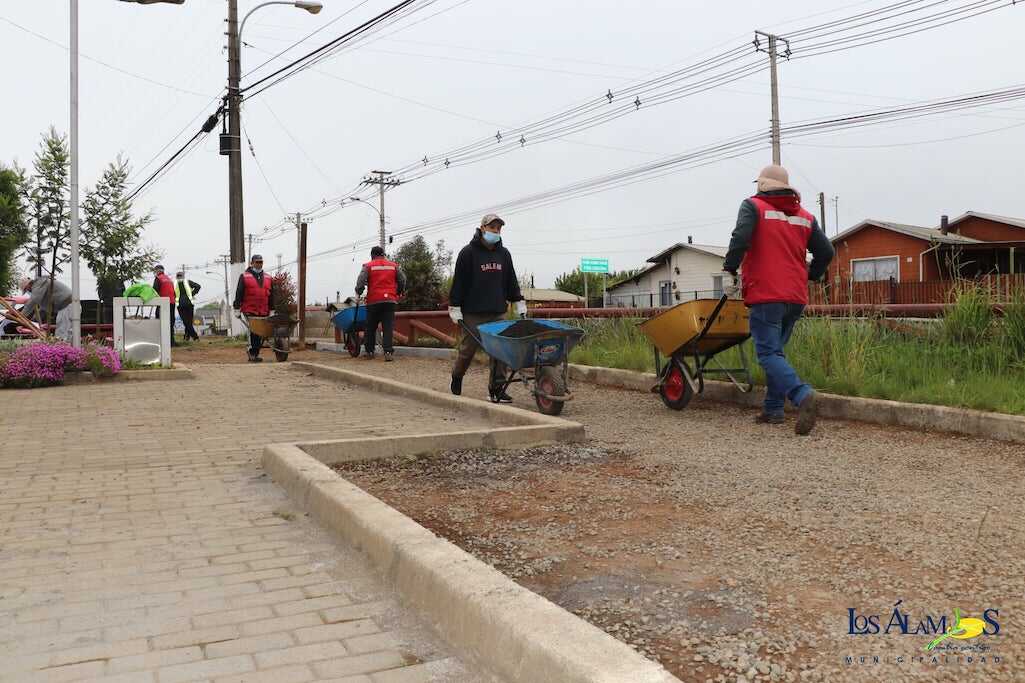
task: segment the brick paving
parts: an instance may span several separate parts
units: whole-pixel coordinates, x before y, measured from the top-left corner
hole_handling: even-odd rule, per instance
[[[332,382],[267,363],[260,366],[199,365],[196,380],[89,385],[0,393],[3,428],[0,455],[0,681],[100,681],[104,683],[271,682],[344,681],[348,683],[413,683],[432,680],[466,682],[484,680],[446,650],[415,617],[404,611],[355,550],[339,545],[297,511],[258,466],[261,447],[270,442],[341,438],[486,426],[482,420]]]

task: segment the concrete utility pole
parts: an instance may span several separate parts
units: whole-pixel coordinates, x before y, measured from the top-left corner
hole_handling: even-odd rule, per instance
[[[755,31],[754,44],[757,52],[768,52],[770,64],[771,110],[771,132],[773,164],[779,165],[781,161],[780,144],[780,124],[777,61],[780,56],[788,59],[791,53],[788,39],[760,31]],[[762,49],[759,37],[765,37],[768,41],[768,48]],[[778,42],[783,42],[787,47],[781,55],[778,51]]]
[[[364,179],[364,183],[379,186],[379,244],[382,249],[386,248],[385,209],[384,195],[386,186],[396,187],[403,183],[397,179],[390,178],[391,172],[375,170],[371,172],[375,177],[368,177]]]
[[[818,201],[820,208],[820,226],[824,234],[828,236],[828,232],[826,222],[826,215],[825,196],[823,191],[819,193]]]
[[[253,244],[255,236],[253,233],[247,233],[247,254],[246,261],[251,260],[253,253]]]
[[[227,32],[228,42],[228,80],[227,99],[228,127],[227,136],[222,143],[222,153],[226,151],[229,158],[229,246],[231,265],[244,264],[245,253],[244,236],[241,141],[240,136],[240,69],[240,47],[238,17],[238,0],[228,0]],[[226,142],[228,146],[226,150],[223,146]]]
[[[298,343],[298,350],[305,350],[306,287],[307,233],[307,222],[301,222],[299,226],[299,233],[300,237],[298,267],[299,276],[298,291],[298,332],[299,336]]]
[[[282,268],[282,260],[283,254],[279,253],[277,255],[276,253],[277,263],[277,272],[280,272]]]
[[[839,197],[835,195],[831,200],[834,205],[835,217],[835,226],[834,228],[835,234],[839,234],[839,224],[840,226],[838,209]]]

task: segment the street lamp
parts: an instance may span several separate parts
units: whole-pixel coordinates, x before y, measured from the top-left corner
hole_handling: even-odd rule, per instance
[[[381,217],[381,212],[375,207],[362,198],[352,196],[347,199],[353,202],[361,202],[365,206],[374,210]]]
[[[308,1],[298,0],[294,1],[282,0],[274,0],[262,3],[252,8],[245,16],[242,21],[238,33],[240,42],[243,29],[246,21],[254,12],[263,7],[271,5],[291,5],[297,8],[305,10],[310,13],[316,15],[323,9],[322,3],[318,1]]]

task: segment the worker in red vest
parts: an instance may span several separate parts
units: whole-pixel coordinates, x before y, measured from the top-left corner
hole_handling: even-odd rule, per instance
[[[155,278],[152,286],[160,297],[165,297],[169,299],[169,315],[170,337],[172,346],[177,346],[174,334],[175,306],[176,302],[174,282],[166,275],[164,267],[159,264],[154,266],[153,271]]]
[[[756,422],[768,424],[784,423],[784,406],[787,399],[799,409],[795,430],[800,436],[810,433],[817,419],[817,395],[812,387],[801,380],[784,355],[784,349],[808,301],[808,282],[821,279],[834,255],[834,248],[813,215],[801,206],[799,193],[790,186],[788,172],[781,165],[769,165],[762,170],[757,180],[757,194],[742,203],[722,269],[735,277],[740,269],[744,302],[749,308],[749,325],[759,363],[765,371],[767,390],[762,412],[756,417]],[[812,254],[812,264],[807,263],[807,252]]]
[[[367,289],[366,302],[367,315],[365,337],[365,358],[371,359],[375,358],[376,336],[378,324],[382,327],[382,343],[385,362],[393,361],[393,328],[395,311],[399,297],[404,293],[406,285],[405,277],[398,264],[386,258],[384,248],[375,245],[370,252],[371,260],[363,265],[355,286],[356,296],[360,296]]]
[[[237,318],[242,312],[248,316],[263,317],[269,316],[273,308],[272,285],[272,277],[263,271],[263,257],[258,254],[252,254],[249,268],[240,275],[236,289],[233,304]],[[249,338],[248,361],[253,362],[263,362],[259,355],[262,347],[263,339],[250,331]]]

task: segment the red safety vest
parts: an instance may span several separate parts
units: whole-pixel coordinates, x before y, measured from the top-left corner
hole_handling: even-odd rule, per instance
[[[398,267],[396,263],[383,258],[379,258],[368,262],[363,266],[368,271],[367,294],[367,304],[386,302],[396,302],[398,298],[397,291],[397,275]]]
[[[751,201],[757,209],[758,219],[750,244],[742,263],[742,290],[745,304],[750,305],[765,303],[790,303],[808,305],[807,247],[813,227],[814,216],[800,206],[800,198],[795,195],[752,196]]]
[[[262,286],[253,273],[247,271],[243,272],[244,293],[240,311],[253,316],[268,316],[270,312],[269,305],[269,300],[271,292],[272,280],[269,274],[264,273]]]
[[[164,273],[157,273],[156,278],[158,285],[158,295],[160,296],[169,298],[171,307],[175,306],[176,299],[175,294],[175,286],[173,281]]]

